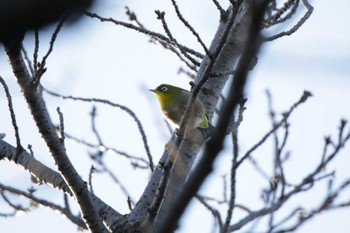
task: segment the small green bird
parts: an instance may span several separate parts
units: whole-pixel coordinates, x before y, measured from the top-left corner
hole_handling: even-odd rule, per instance
[[[149,90],[155,93],[160,104],[162,111],[166,117],[168,119],[176,125],[179,126],[182,117],[185,111],[188,102],[191,96],[190,92],[181,88],[167,84],[161,84],[155,89],[151,89]],[[201,128],[205,129],[209,127],[208,119],[206,115],[206,111],[201,101],[197,99],[193,107],[194,115],[189,123],[191,129],[197,128]]]

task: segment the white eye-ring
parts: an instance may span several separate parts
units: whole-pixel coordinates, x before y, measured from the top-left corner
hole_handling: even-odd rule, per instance
[[[164,92],[168,91],[168,88],[164,86],[162,88],[161,86],[161,91]]]

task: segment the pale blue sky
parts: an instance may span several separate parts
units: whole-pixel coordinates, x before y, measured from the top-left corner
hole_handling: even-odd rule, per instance
[[[308,89],[315,96],[299,108],[291,118],[290,140],[287,147],[293,154],[288,168],[291,180],[297,180],[319,161],[322,150],[324,136],[329,135],[336,136],[340,118],[350,119],[350,110],[348,102],[350,95],[349,65],[350,59],[350,31],[348,11],[350,2],[346,0],[330,1],[311,1],[315,9],[309,21],[296,34],[264,45],[257,66],[250,76],[249,84],[246,90],[248,98],[247,109],[241,131],[241,150],[246,151],[269,129],[270,124],[267,113],[266,87],[270,90],[274,98],[274,105],[279,112],[284,111],[301,96],[303,90]],[[42,81],[46,88],[65,94],[86,97],[104,98],[129,107],[138,115],[144,126],[155,162],[157,162],[168,139],[168,132],[155,98],[146,90],[162,83],[169,83],[188,88],[188,79],[183,75],[176,75],[181,64],[174,56],[160,47],[149,43],[147,37],[136,32],[107,23],[101,23],[94,19],[84,18],[74,27],[64,27],[58,38],[52,56],[47,60],[48,69]],[[154,10],[164,10],[173,34],[177,36],[179,41],[191,47],[200,48],[190,33],[183,33],[184,28],[175,17],[169,1],[151,0],[146,3],[138,1],[118,1],[106,0],[96,9],[101,15],[127,21],[123,13],[123,5],[128,5],[137,15],[147,28],[162,32],[160,24],[155,17]],[[135,123],[124,112],[98,106],[98,126],[106,144],[139,156],[146,156]],[[51,210],[39,209],[27,215],[10,219],[0,219],[1,231],[13,233],[30,232],[46,233],[49,228],[51,232],[76,232],[76,227]],[[65,118],[66,131],[90,141],[94,140],[90,127],[89,113],[92,109],[89,105],[59,100],[48,96],[47,101],[53,121],[59,122],[55,107],[60,106]],[[211,41],[218,23],[218,15],[211,1],[179,1],[179,5],[184,11],[184,15],[197,29],[207,44]],[[47,153],[47,149],[41,141],[36,129],[28,119],[29,114],[17,89],[13,95],[24,144],[33,144],[35,153],[48,165],[54,167],[54,163]],[[299,229],[297,233],[316,232],[322,233],[331,232],[344,233],[349,231],[350,225],[348,218],[350,210],[333,212],[319,216],[315,221],[311,221]],[[125,185],[136,200],[141,193],[148,178],[148,173],[128,169],[128,163],[124,160],[116,159],[115,155],[108,155],[106,159],[120,179],[133,180]],[[256,184],[257,180],[263,182],[257,173],[252,172],[252,168],[247,165],[238,175],[239,187],[237,201],[259,205],[260,192],[265,183]],[[94,190],[107,202],[121,212],[128,211],[125,199],[116,186],[111,188],[107,178],[97,176],[94,180]],[[184,233],[198,231],[198,225],[203,226],[202,232],[209,232],[212,225],[211,217],[201,206],[195,205],[188,213],[179,232]],[[215,176],[211,176],[210,182],[206,182],[204,190],[213,195],[221,195],[216,192],[220,186],[218,177],[226,173],[229,166],[230,149],[226,149],[222,154],[216,164]],[[19,169],[8,169],[9,163],[0,162],[0,182],[29,186],[29,176]],[[72,161],[86,180],[90,165],[89,160],[84,158],[87,149],[67,141],[67,148]],[[338,170],[337,179],[350,175],[348,167],[349,161],[349,146],[332,166]],[[17,88],[7,65],[3,51],[0,51],[0,73],[9,83],[11,89]],[[311,205],[325,194],[324,186],[304,198],[296,200],[291,206],[302,204]],[[266,146],[254,154],[267,170],[271,163],[271,146]],[[7,141],[14,143],[12,127],[1,124],[0,133],[5,132]],[[61,195],[50,188],[43,188],[39,194],[48,194],[54,200],[62,201]],[[1,91],[0,111],[4,112],[7,108]],[[32,38],[28,37],[25,44],[29,52],[33,45]],[[44,37],[40,43],[42,47],[47,46],[48,37]],[[9,122],[8,118],[2,114],[1,118]],[[49,35],[48,31],[41,35]]]

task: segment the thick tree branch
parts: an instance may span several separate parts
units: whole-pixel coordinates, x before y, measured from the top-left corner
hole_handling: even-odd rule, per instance
[[[19,38],[5,43],[3,43],[14,73],[22,90],[38,128],[47,145],[49,148],[59,170],[68,184],[80,206],[83,217],[91,232],[108,232],[102,223],[97,212],[94,207],[91,197],[88,191],[86,183],[81,178],[71,163],[64,147],[59,138],[48,114],[47,109],[41,95],[40,86],[36,83],[34,83],[27,70],[21,53],[21,43],[22,39]]]
[[[228,98],[222,109],[217,126],[211,138],[205,146],[203,156],[186,183],[185,184],[180,194],[172,204],[170,209],[160,226],[156,228],[155,232],[159,233],[164,232],[172,232],[175,228],[179,219],[192,198],[197,192],[208,174],[211,172],[213,163],[218,152],[222,149],[222,145],[225,135],[226,129],[231,119],[232,113],[238,104],[239,100],[243,98],[243,92],[251,62],[255,57],[259,49],[261,43],[260,28],[266,6],[269,1],[253,1],[250,6],[252,20],[249,29],[248,39],[245,45],[237,70],[235,78],[231,86]]]
[[[170,142],[169,155],[168,160],[165,165],[166,170],[163,172],[172,174],[167,176],[171,180],[167,181],[167,193],[160,209],[158,215],[157,223],[162,221],[164,214],[168,212],[173,201],[181,190],[182,185],[189,173],[191,169],[196,156],[204,142],[207,136],[208,132],[200,132],[197,130],[187,130],[188,122],[190,118],[193,104],[198,96],[206,106],[208,115],[210,119],[225,83],[230,75],[222,76],[214,81],[210,78],[212,74],[220,70],[224,72],[232,69],[237,61],[242,50],[240,47],[246,37],[246,33],[250,20],[249,8],[247,4],[242,4],[240,8],[236,11],[231,9],[227,21],[222,21],[209,49],[210,53],[204,58],[195,80],[196,84],[192,90],[192,95],[186,107],[185,113],[181,121],[180,126],[175,138]]]
[[[14,162],[26,170],[38,180],[38,182],[47,184],[72,196],[73,195],[70,189],[67,185],[65,181],[59,173],[46,166],[29,154],[26,150],[22,150],[22,152],[18,156],[16,148],[12,146],[0,138],[0,157],[3,157],[10,161]],[[122,215],[113,209],[96,196],[91,193],[95,208],[96,208],[108,226],[112,226]],[[16,156],[18,160],[15,160]]]
[[[70,210],[69,208],[58,205],[46,200],[36,197],[33,192],[25,192],[14,188],[9,186],[4,185],[0,183],[0,191],[3,192],[7,191],[7,192],[24,197],[31,201],[31,202],[36,203],[33,205],[39,205],[44,206],[53,210],[57,211],[68,218],[71,221],[78,226],[83,229],[87,229],[87,228],[84,222],[79,216],[75,216]]]

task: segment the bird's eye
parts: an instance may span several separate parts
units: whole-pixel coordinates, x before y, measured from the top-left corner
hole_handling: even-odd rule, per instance
[[[163,86],[162,88],[161,86],[161,91],[164,92],[165,92],[169,89],[167,87]]]

